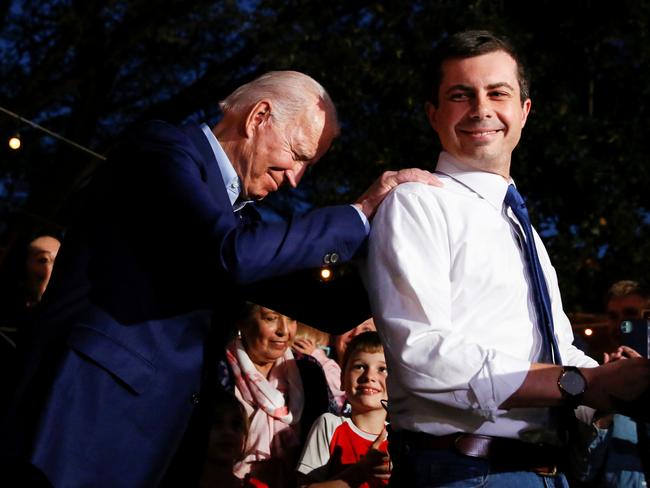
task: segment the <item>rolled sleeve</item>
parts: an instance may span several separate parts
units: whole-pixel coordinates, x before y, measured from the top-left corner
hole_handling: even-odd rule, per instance
[[[483,366],[479,371],[469,382],[468,395],[461,395],[457,392],[454,396],[460,405],[464,404],[479,415],[489,420],[494,420],[497,412],[502,410],[498,407],[513,394],[522,385],[531,366],[530,362],[511,357],[505,354],[496,354],[491,350]]]

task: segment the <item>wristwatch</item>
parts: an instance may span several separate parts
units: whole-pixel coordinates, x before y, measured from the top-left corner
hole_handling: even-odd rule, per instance
[[[581,404],[582,398],[584,393],[587,388],[587,382],[585,378],[578,368],[573,366],[564,366],[557,382],[558,386],[566,404],[574,409]]]

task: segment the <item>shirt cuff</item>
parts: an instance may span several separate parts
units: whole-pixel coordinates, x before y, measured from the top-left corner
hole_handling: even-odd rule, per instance
[[[369,235],[370,229],[370,224],[367,218],[363,212],[357,207],[355,205],[351,205],[358,213],[363,223],[365,229],[366,235]]]
[[[469,389],[455,392],[456,400],[465,405],[482,417],[493,421],[500,410],[500,405],[521,387],[531,367],[530,362],[502,354],[498,354],[498,360],[493,350],[477,373],[469,382]]]

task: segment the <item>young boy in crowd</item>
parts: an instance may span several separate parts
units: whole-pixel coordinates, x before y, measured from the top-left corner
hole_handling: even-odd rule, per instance
[[[386,410],[383,403],[387,400],[386,381],[387,369],[382,345],[377,332],[365,332],[355,337],[350,343],[345,353],[342,368],[341,382],[352,411],[349,418],[326,413],[319,417],[312,428],[297,468],[299,486],[312,488],[341,487],[373,488],[387,485],[390,474],[390,466],[387,452],[386,429]]]

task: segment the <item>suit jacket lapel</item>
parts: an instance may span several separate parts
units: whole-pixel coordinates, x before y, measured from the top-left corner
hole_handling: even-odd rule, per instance
[[[229,202],[227,191],[223,183],[223,178],[217,161],[211,146],[202,130],[200,126],[193,124],[183,127],[182,129],[190,140],[201,157],[201,162],[205,172],[205,180],[211,192],[216,199],[221,202],[224,198]]]
[[[227,191],[223,182],[223,178],[217,161],[211,146],[199,125],[189,125],[182,128],[199,153],[206,173],[206,181],[211,192],[219,202],[225,198],[230,206],[230,201]],[[262,217],[251,202],[242,208],[237,214],[240,220],[246,223],[258,222]]]

